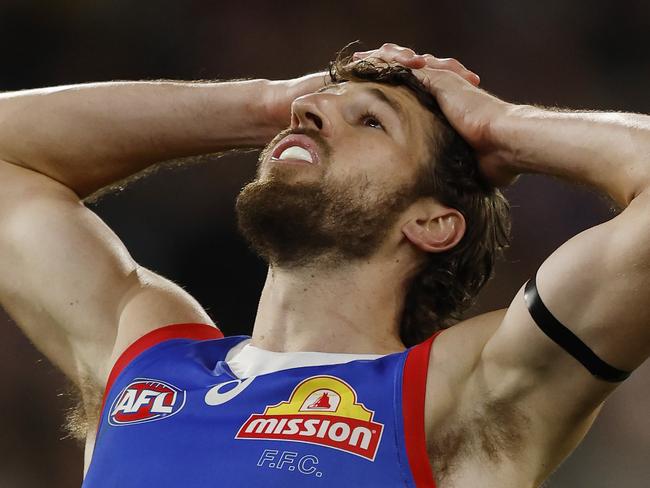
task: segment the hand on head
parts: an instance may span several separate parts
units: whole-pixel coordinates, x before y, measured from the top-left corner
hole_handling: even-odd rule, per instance
[[[359,52],[355,52],[352,57],[353,61],[357,61],[369,58],[376,58],[388,63],[396,63],[413,70],[417,77],[418,70],[422,70],[426,68],[432,69],[452,71],[473,85],[478,86],[480,82],[480,77],[475,73],[469,70],[457,60],[453,58],[438,58],[430,54],[417,54],[412,49],[403,47],[392,43],[385,43],[381,48],[373,50]],[[422,76],[418,76],[422,80]]]
[[[398,64],[410,69],[427,90],[435,97],[442,111],[451,125],[474,149],[478,157],[482,173],[494,186],[505,186],[513,182],[517,176],[511,156],[495,129],[509,114],[516,107],[493,96],[479,87],[480,77],[454,58],[439,58],[429,54],[418,54],[413,50],[390,43],[386,43],[377,49],[353,53],[352,63],[375,60]],[[262,96],[269,123],[279,131],[289,124],[291,105],[296,98],[316,91],[327,84],[330,79],[328,72],[321,72],[290,80],[274,81],[269,82],[268,88]]]
[[[329,73],[325,72],[318,72],[293,79],[268,82],[268,86],[262,97],[269,123],[274,125],[279,130],[286,128],[290,123],[291,105],[296,98],[316,91],[323,87],[329,82],[330,78]]]
[[[366,61],[379,60],[383,62],[399,64],[411,70],[424,86],[436,99],[440,108],[451,125],[475,149],[484,176],[495,186],[505,186],[516,180],[517,174],[512,168],[511,157],[503,143],[499,138],[495,127],[504,120],[515,106],[497,98],[478,87],[481,78],[454,58],[438,58],[430,54],[418,54],[413,50],[387,42],[378,49],[353,53],[353,63]]]

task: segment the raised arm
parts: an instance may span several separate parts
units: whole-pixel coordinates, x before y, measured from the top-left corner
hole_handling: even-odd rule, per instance
[[[443,109],[453,123],[460,120],[460,111],[468,109],[475,119],[471,128],[465,119],[456,127],[480,152],[485,173],[503,182],[513,175],[529,172],[548,174],[592,186],[611,197],[622,209],[621,213],[609,221],[582,232],[562,246],[545,261],[537,273],[537,287],[541,298],[552,315],[569,329],[599,357],[618,369],[632,371],[650,355],[650,310],[647,306],[650,296],[650,116],[636,114],[560,111],[528,106],[515,106],[498,100],[477,89],[459,86],[457,77],[437,71],[431,75],[431,88],[438,94]],[[485,358],[500,362],[513,360],[512,365],[567,376],[573,365],[577,373],[586,373],[585,369],[544,335],[535,324],[525,304],[523,286],[512,304],[501,326],[484,351]]]
[[[0,94],[0,270],[0,304],[44,353],[78,384],[86,380],[102,386],[114,359],[130,342],[152,329],[173,322],[212,322],[200,305],[177,285],[137,265],[112,230],[80,202],[81,198],[163,160],[242,147],[256,147],[265,143],[288,123],[290,102],[297,96],[321,87],[323,75],[312,75],[296,80],[275,83],[264,80],[222,83],[129,82],[82,85]]]
[[[575,183],[587,184],[610,196],[623,210],[617,217],[580,234],[561,247],[542,265],[537,276],[538,291],[551,313],[608,362],[623,370],[633,370],[650,355],[650,257],[650,116],[640,114],[568,111],[510,104],[495,97],[475,86],[457,61],[436,58],[430,55],[418,56],[408,49],[386,43],[380,50],[358,54],[357,58],[369,55],[408,65],[434,96],[451,124],[477,152],[483,174],[496,185],[507,184],[521,173],[541,173],[560,177]],[[566,354],[537,329],[525,306],[522,287],[499,330],[485,348],[484,356],[502,362],[514,354],[513,365],[558,370]]]
[[[650,298],[650,117],[636,114],[550,111],[532,107],[509,107],[490,130],[500,153],[493,163],[506,165],[511,171],[544,173],[564,177],[570,181],[592,185],[608,195],[624,210],[609,221],[580,233],[558,249],[540,267],[536,279],[539,296],[552,315],[572,332],[602,360],[619,370],[632,371],[650,356],[650,310],[647,305]],[[579,393],[581,386],[588,386],[585,390],[594,394],[592,401],[600,400],[616,385],[592,378],[585,368],[541,332],[526,305],[523,288],[514,299],[500,328],[485,348],[484,358],[502,366],[508,365],[549,380],[574,383]]]
[[[468,341],[482,341],[465,349],[480,351],[468,368],[459,407],[460,415],[476,415],[484,405],[506,405],[527,419],[526,428],[517,435],[530,439],[523,466],[535,467],[532,475],[543,480],[575,446],[585,432],[602,402],[617,384],[589,371],[595,361],[601,361],[622,372],[632,371],[650,356],[650,170],[650,117],[636,114],[561,111],[509,104],[479,89],[448,68],[450,62],[429,56],[415,56],[409,52],[402,63],[408,65],[435,96],[443,112],[454,127],[476,150],[483,173],[495,184],[508,184],[520,173],[541,173],[561,177],[576,183],[587,184],[610,196],[624,210],[613,219],[579,234],[558,249],[541,265],[536,278],[538,295],[566,335],[574,334],[573,341],[551,338],[539,328],[550,321],[528,310],[522,286],[505,314],[492,314],[478,319],[486,332],[470,335]],[[390,60],[403,50],[395,45],[387,45],[372,55]],[[578,362],[575,345],[592,350],[591,360]]]
[[[261,147],[289,123],[289,103],[296,97],[319,88],[323,84],[324,74],[320,73],[289,81],[256,80],[218,83],[198,82],[108,82],[47,88],[0,94],[0,159],[41,173],[65,185],[83,197],[104,186],[127,177],[160,161],[245,147]]]

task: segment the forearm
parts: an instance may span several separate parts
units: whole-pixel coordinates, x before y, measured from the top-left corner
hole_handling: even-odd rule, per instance
[[[502,158],[513,171],[550,174],[594,186],[610,195],[620,206],[625,206],[637,195],[650,185],[650,116],[622,113],[566,112],[548,110],[527,106],[514,106],[496,126],[494,136],[502,150]]]
[[[262,80],[240,82],[210,83],[156,82],[113,82],[59,87],[0,94],[0,159],[46,174],[85,196],[106,185],[124,178],[160,161],[236,148],[261,146],[279,131],[266,114],[262,93],[268,82]]]

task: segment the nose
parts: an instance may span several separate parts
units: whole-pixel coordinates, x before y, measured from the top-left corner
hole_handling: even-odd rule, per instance
[[[295,99],[291,108],[292,112],[290,129],[307,129],[317,131],[324,137],[330,136],[332,129],[332,121],[334,106],[331,94],[321,93],[312,93]]]

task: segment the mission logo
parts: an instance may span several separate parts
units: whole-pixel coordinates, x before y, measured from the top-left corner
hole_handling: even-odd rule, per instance
[[[252,414],[235,435],[235,439],[256,439],[294,441],[320,445],[340,450],[374,461],[383,430],[383,424],[373,421],[374,411],[368,409],[358,401],[356,391],[344,381],[332,376],[315,376],[306,379],[296,386],[288,400],[265,408],[264,414]]]
[[[125,387],[117,396],[111,407],[108,420],[110,425],[117,426],[149,422],[167,418],[177,413],[183,408],[186,398],[186,392],[166,382],[158,380],[138,378]]]

